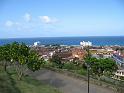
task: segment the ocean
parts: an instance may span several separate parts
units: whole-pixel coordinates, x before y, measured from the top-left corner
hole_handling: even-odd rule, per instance
[[[42,44],[45,45],[50,44],[54,44],[69,45],[79,45],[81,41],[89,41],[93,43],[91,44],[98,46],[113,45],[117,45],[124,46],[124,36],[90,36],[86,37],[49,37],[33,38],[18,38],[4,39],[0,39],[0,45],[5,45],[3,44],[11,43],[15,41],[20,43],[23,42],[27,44],[28,45],[33,45],[33,43],[39,41],[41,45]]]

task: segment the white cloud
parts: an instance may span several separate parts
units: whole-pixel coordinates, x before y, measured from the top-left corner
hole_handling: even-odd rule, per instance
[[[24,19],[19,19],[15,21],[8,20],[3,24],[6,26],[5,29],[9,30],[24,31],[34,31],[39,28],[39,29],[43,29],[47,30],[54,29],[54,27],[57,25],[55,23],[59,21],[56,19],[57,18],[46,16],[39,16],[39,19],[33,18],[34,19],[32,22],[32,16],[28,13],[26,13],[22,18]],[[51,25],[46,25],[46,24],[50,24]]]
[[[48,24],[56,23],[58,20],[55,18],[51,18],[48,16],[39,16],[40,20],[45,23]]]
[[[9,19],[7,22],[6,20],[5,26],[10,27],[11,27],[15,24],[11,21]]]
[[[31,15],[28,13],[27,12],[24,16],[24,19],[28,22],[30,22],[32,19]]]
[[[41,20],[42,20],[46,23],[50,23],[51,21],[51,19],[47,16],[40,16]]]

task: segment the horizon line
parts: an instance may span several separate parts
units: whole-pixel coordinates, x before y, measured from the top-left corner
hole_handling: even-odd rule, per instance
[[[106,36],[108,35],[104,36],[47,36],[43,37],[45,36],[41,37],[12,37],[4,38],[0,38],[1,39],[23,39],[30,38],[28,39],[33,38],[61,38],[68,37],[66,38],[75,37],[124,37],[124,35],[111,36]]]

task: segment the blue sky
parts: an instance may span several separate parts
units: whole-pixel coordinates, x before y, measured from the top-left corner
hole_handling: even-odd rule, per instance
[[[122,0],[0,0],[0,38],[6,38],[35,37],[54,37],[73,36],[122,36],[124,35],[124,1]]]

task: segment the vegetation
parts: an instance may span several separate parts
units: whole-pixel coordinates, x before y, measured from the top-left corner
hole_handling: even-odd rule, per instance
[[[117,68],[116,62],[109,58],[105,58],[105,59],[103,58],[99,59],[91,57],[91,55],[88,49],[86,47],[87,54],[83,62],[84,63],[79,62],[76,58],[74,61],[70,62],[62,62],[61,56],[60,58],[57,54],[53,55],[51,59],[50,58],[50,63],[52,63],[54,66],[55,68],[56,66],[62,69],[66,69],[75,73],[83,75],[86,75],[87,71],[87,67],[91,68],[90,69],[90,75],[93,75],[91,76],[96,78],[97,76],[97,79],[100,79],[101,76],[104,76],[111,77],[111,76],[113,73],[114,72],[118,69]],[[52,65],[48,65],[50,66]]]
[[[117,70],[117,67],[116,62],[109,58],[104,58],[106,59],[100,58],[102,59],[92,58],[90,54],[85,57],[84,62],[83,64],[78,62],[77,60],[72,62],[66,62],[62,63],[62,60],[60,56],[59,58],[59,56],[55,54],[50,60],[50,62],[55,66],[53,67],[58,67],[62,69],[66,69],[75,73],[83,75],[86,75],[87,66],[89,66],[90,70],[90,75],[94,76],[92,77],[98,77],[96,78],[100,79],[100,77],[104,75],[107,76],[112,77],[110,76],[114,73],[113,72]],[[50,64],[49,66],[51,66]]]
[[[21,80],[17,80],[16,78],[18,77],[14,69],[12,68],[8,68],[8,72],[4,71],[3,70],[1,66],[0,68],[0,93],[59,93],[58,90],[57,90],[50,86],[45,84],[40,81],[39,83],[39,81],[32,78],[28,76],[23,76]]]
[[[72,70],[77,70],[78,68],[74,63],[70,62],[66,62],[65,64],[64,62],[63,69]]]
[[[27,46],[23,43],[13,42],[12,44],[8,44],[1,46],[0,47],[0,93],[60,93],[57,90],[36,80],[28,76],[24,76],[26,75],[25,73],[29,68],[31,71],[35,71],[40,69],[42,64],[44,63],[44,60],[39,56],[37,52],[33,50],[29,47]]]
[[[89,59],[90,58],[85,58],[85,62],[88,63],[91,70],[90,69],[91,74],[96,75],[99,77],[106,74],[107,73],[109,73],[109,75],[113,74],[111,73],[117,70],[117,67],[116,62],[111,59],[108,58],[104,59],[91,58]]]
[[[60,68],[62,68],[63,67],[62,58],[56,54],[54,54],[50,60],[51,63],[52,61],[53,65],[54,65]]]
[[[29,69],[33,71],[39,70],[43,61],[43,59],[39,57],[39,55],[33,50],[32,50],[27,46],[23,43],[20,44],[16,42],[13,42],[15,43],[5,45],[0,47],[0,57],[1,65],[5,66],[4,67],[5,72],[8,64],[9,66],[9,64],[14,67],[17,73],[19,81],[21,79],[24,74],[24,71],[25,73],[26,69]]]
[[[11,58],[10,57],[10,45],[8,44],[4,46],[0,46],[0,59],[1,65],[5,66],[4,67],[5,72],[6,71],[7,63],[10,62]]]
[[[92,58],[88,50],[88,53],[84,61],[84,65],[80,62],[78,62],[78,59],[75,59],[71,62],[63,62],[61,57],[56,54],[55,53],[49,61],[51,62],[46,62],[40,57],[36,51],[31,49],[23,43],[19,43],[15,42],[11,44],[7,44],[3,46],[0,46],[0,65],[3,68],[4,72],[0,72],[1,76],[0,77],[0,81],[4,83],[3,81],[7,81],[5,83],[5,85],[1,83],[0,87],[0,91],[6,91],[1,89],[4,89],[6,85],[6,87],[10,87],[8,89],[6,92],[1,92],[4,93],[8,93],[8,91],[10,90],[9,89],[12,89],[12,92],[9,92],[9,93],[29,93],[29,91],[24,89],[25,86],[28,90],[28,88],[33,86],[34,88],[35,91],[36,92],[32,92],[29,88],[30,92],[31,93],[43,93],[38,90],[35,90],[36,89],[40,88],[42,87],[37,87],[33,85],[28,84],[27,81],[34,82],[38,82],[34,80],[29,77],[24,76],[25,73],[27,69],[31,69],[29,70],[34,71],[38,70],[46,65],[52,67],[50,66],[56,67],[60,69],[66,69],[72,72],[82,75],[86,75],[87,71],[87,67],[91,68],[90,69],[90,75],[99,77],[98,78],[98,79],[102,76],[107,74],[108,76],[112,75],[112,72],[117,70],[117,68],[116,61],[115,63],[112,59],[106,58],[107,59],[102,59]],[[14,73],[15,74],[11,74],[9,69],[7,68],[10,68],[13,67]],[[22,92],[18,92],[16,89],[16,87],[18,90],[18,87],[21,91]],[[40,83],[38,86],[42,86]],[[15,89],[14,91],[14,89],[11,88],[15,88]],[[2,78],[5,77],[7,78]],[[44,91],[43,92],[44,93],[45,93]],[[51,91],[50,93],[52,93]]]

